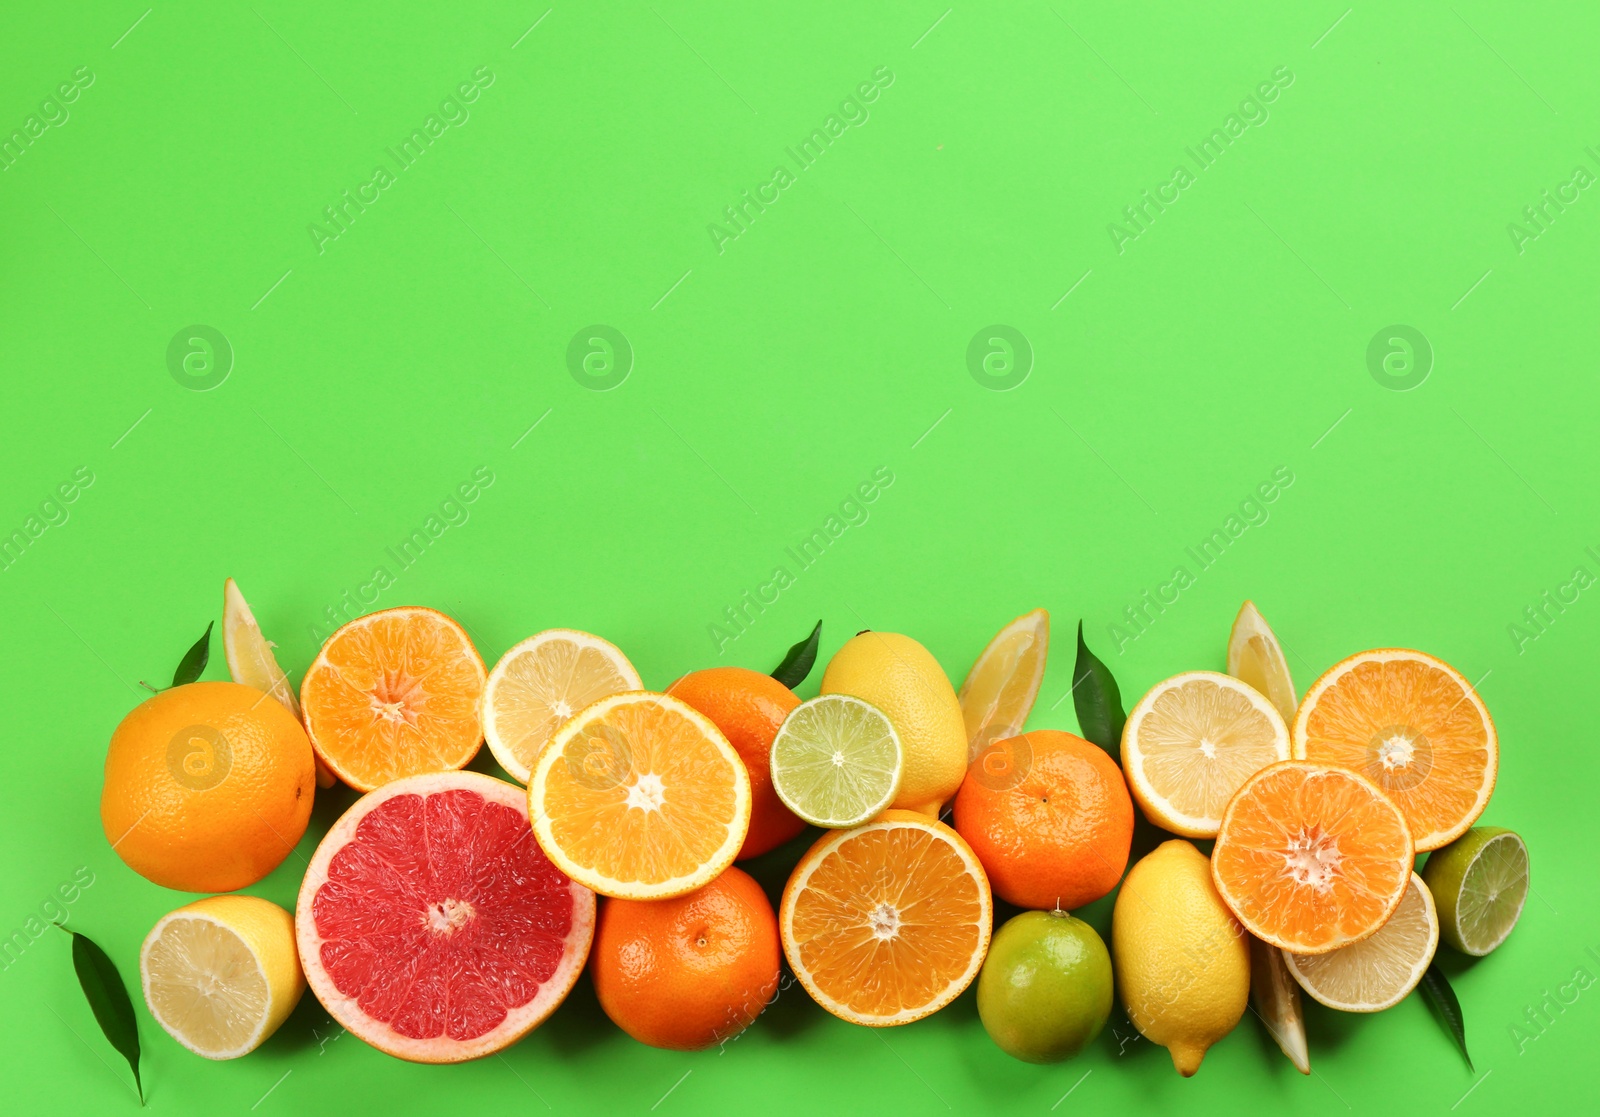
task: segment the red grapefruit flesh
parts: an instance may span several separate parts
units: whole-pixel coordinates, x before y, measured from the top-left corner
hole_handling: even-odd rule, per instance
[[[307,983],[330,1014],[349,1031],[387,1054],[416,1062],[451,1063],[496,1053],[534,1029],[565,999],[583,969],[595,933],[595,894],[562,874],[546,857],[530,830],[523,789],[475,772],[428,773],[395,781],[357,801],[324,837],[309,866],[298,899],[295,931]]]

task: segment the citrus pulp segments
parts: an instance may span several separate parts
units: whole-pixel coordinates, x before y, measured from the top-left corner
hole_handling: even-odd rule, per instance
[[[790,712],[773,741],[770,764],[773,787],[784,805],[806,822],[820,827],[839,828],[859,825],[886,809],[899,791],[904,767],[903,746],[889,718],[869,702],[848,695],[834,694],[814,697]]]
[[[213,1060],[228,1060],[251,1052],[276,1030],[294,1009],[306,986],[295,952],[293,918],[279,906],[256,896],[216,896],[184,906],[162,917],[144,940],[140,955],[141,988],[149,1012],[176,1041],[194,1053]]]
[[[562,875],[545,857],[527,828],[523,789],[477,772],[427,773],[396,781],[358,800],[319,843],[300,888],[295,921],[299,953],[308,983],[323,1006],[346,1029],[387,1054],[420,1063],[454,1063],[498,1052],[535,1028],[561,1004],[583,971],[595,930],[595,897],[590,890]],[[345,927],[363,902],[374,933],[333,936],[335,920]],[[363,967],[375,976],[360,987],[342,988],[334,972]],[[444,1021],[430,1020],[442,1003],[451,1006]]]
[[[1247,683],[1269,698],[1288,724],[1292,723],[1296,715],[1298,703],[1292,678],[1282,648],[1273,631],[1254,604],[1247,600],[1241,607],[1232,627],[1227,652],[1227,673]]]
[[[502,656],[488,676],[484,694],[484,737],[497,761],[515,779],[526,785],[533,759],[548,739],[573,715],[609,695],[644,689],[640,676],[619,648],[598,636],[572,629],[548,629],[517,643]]]
[[[1357,943],[1323,954],[1302,957],[1285,951],[1281,955],[1295,981],[1314,999],[1335,1010],[1362,1013],[1377,1012],[1397,1004],[1418,985],[1435,956],[1440,934],[1434,899],[1422,879],[1414,871],[1399,907],[1377,932]]]
[[[1320,954],[1357,942],[1376,932],[1400,905],[1411,875],[1415,851],[1402,812],[1381,790],[1356,772],[1337,767],[1292,760],[1273,764],[1251,776],[1229,804],[1211,854],[1211,874],[1224,903],[1244,927],[1260,940],[1297,954]]]
[[[459,770],[474,758],[483,739],[481,703],[486,679],[485,666],[464,629],[445,614],[423,607],[401,607],[375,612],[347,623],[329,636],[302,680],[301,701],[306,729],[317,756],[346,784],[367,792],[395,779],[428,772]]]
[[[223,620],[223,645],[230,676],[234,681],[268,693],[283,705],[298,719],[302,715],[298,699],[285,674],[277,662],[270,643],[263,635],[246,600],[231,576],[225,580]]]
[[[991,640],[972,667],[957,694],[969,745],[969,763],[990,743],[1021,734],[1036,699],[1046,668],[1049,637],[1049,613],[1037,608],[1011,621]]]
[[[994,918],[989,883],[973,851],[953,829],[910,810],[890,810],[871,824],[826,834],[800,860],[786,885],[779,911],[780,936],[789,964],[810,995],[826,1010],[847,1022],[876,1027],[895,1026],[923,1018],[953,1001],[976,977],[986,956]]]
[[[1191,838],[1216,837],[1227,802],[1250,775],[1268,764],[1290,758],[1289,730],[1272,702],[1255,688],[1231,676],[1209,671],[1191,671],[1167,679],[1153,687],[1131,711],[1122,735],[1122,763],[1132,794],[1151,821],[1172,833]]]
[[[1465,832],[1484,810],[1495,785],[1498,763],[1497,733],[1486,706],[1466,678],[1445,662],[1416,650],[1389,648],[1360,652],[1334,665],[1307,690],[1292,727],[1295,758],[1340,765],[1360,772],[1392,797],[1405,813],[1419,853],[1441,848]]]
[[[1435,872],[1444,867],[1442,860],[1447,851],[1442,850],[1432,856],[1423,875],[1438,888],[1456,888],[1453,904],[1437,895],[1446,923],[1440,928],[1447,942],[1468,955],[1479,957],[1487,955],[1503,943],[1519,921],[1529,889],[1530,867],[1527,847],[1518,833],[1501,828],[1485,827],[1460,839],[1464,844],[1480,833],[1487,835],[1458,874]]]
[[[731,863],[744,840],[752,814],[749,776],[736,751],[712,721],[675,697],[638,690],[605,698],[570,719],[542,749],[531,772],[526,807],[538,842],[562,872],[605,896],[627,899],[666,899],[704,886]]]

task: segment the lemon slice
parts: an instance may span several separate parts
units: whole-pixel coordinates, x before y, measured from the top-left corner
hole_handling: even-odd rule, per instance
[[[230,577],[225,580],[223,619],[223,647],[231,679],[235,682],[263,691],[281,703],[300,721],[302,715],[297,696],[275,657],[272,643],[265,638],[236,582]],[[333,774],[319,757],[314,759],[317,787],[330,788],[336,782]]]
[[[576,630],[551,629],[526,638],[504,654],[488,677],[484,697],[484,737],[496,759],[513,778],[526,785],[533,762],[544,744],[574,715],[602,699],[625,692],[644,689],[637,671],[617,647],[597,636]]]
[[[1380,1011],[1400,1002],[1420,982],[1436,952],[1441,932],[1433,897],[1421,878],[1414,871],[1395,913],[1377,932],[1358,942],[1322,954],[1302,956],[1281,952],[1291,975],[1307,993],[1322,1004],[1341,1011],[1367,1013]]]
[[[1514,831],[1497,827],[1474,827],[1450,845],[1431,854],[1422,875],[1438,904],[1443,940],[1456,949],[1473,956],[1488,955],[1508,937],[1520,917],[1529,888],[1529,858],[1525,843]]]
[[[1037,697],[1046,667],[1049,635],[1049,614],[1041,607],[1019,617],[1004,627],[989,643],[967,675],[958,695],[969,747],[969,765],[988,744],[1020,734]]]
[[[828,694],[809,700],[792,710],[774,738],[769,765],[774,789],[787,807],[806,822],[822,827],[849,828],[865,822],[886,810],[900,789],[904,765],[903,745],[892,723],[880,709],[861,699],[842,694]]]
[[[1232,627],[1227,652],[1227,673],[1249,684],[1270,699],[1287,724],[1292,723],[1296,712],[1297,700],[1293,681],[1282,649],[1273,631],[1252,602],[1247,600],[1241,607]]]
[[[234,895],[204,899],[171,912],[158,921],[142,945],[140,967],[143,992],[149,1010],[166,1031],[184,1047],[211,1060],[233,1059],[254,1050],[284,1022],[299,1000],[306,986],[296,948],[293,917],[281,907],[259,897]]]
[[[1309,1054],[1304,1021],[1300,987],[1293,978],[1279,949],[1250,936],[1251,1004],[1284,1054],[1302,1074],[1310,1074]]]
[[[1151,821],[1168,831],[1187,837],[1208,838],[1217,836],[1225,806],[1249,777],[1269,764],[1290,758],[1290,741],[1287,725],[1275,706],[1259,690],[1231,676],[1209,671],[1193,671],[1159,682],[1136,705],[1125,725],[1122,742],[1123,767],[1133,795]]]

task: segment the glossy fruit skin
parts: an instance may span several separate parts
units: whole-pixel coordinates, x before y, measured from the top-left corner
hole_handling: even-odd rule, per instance
[[[599,1002],[612,1021],[639,1042],[655,1047],[687,1051],[704,1049],[733,1037],[755,1020],[778,988],[780,949],[777,921],[770,902],[754,878],[732,866],[709,884],[691,893],[665,900],[644,901],[608,899],[600,913],[590,968]]]
[[[826,665],[820,693],[841,693],[857,696],[886,713],[900,735],[905,754],[905,768],[900,791],[891,806],[936,818],[942,805],[956,792],[966,771],[968,754],[965,726],[957,695],[936,658],[916,640],[901,634],[865,631],[848,640]]]
[[[1014,917],[995,933],[977,983],[977,1006],[982,1023],[998,1047],[1019,1060],[1036,1063],[1053,1063],[1074,1057],[1099,1035],[1109,1017],[1113,999],[1113,975],[1110,954],[1098,934],[1086,923],[1063,912],[1026,911]]]
[[[158,885],[186,892],[230,892],[257,882],[277,867],[296,845],[306,829],[315,790],[313,756],[309,740],[299,722],[280,703],[261,691],[234,682],[190,683],[155,694],[130,712],[113,732],[107,754],[101,805],[102,825],[108,841],[130,867]]]
[[[1196,1073],[1207,1049],[1234,1029],[1246,1009],[1250,982],[1248,936],[1223,903],[1212,880],[1208,859],[1187,841],[1176,839],[1164,843],[1132,867],[1118,894],[1113,913],[1112,945],[1118,992],[1132,1022],[1146,1038],[1169,1049],[1175,1068],[1186,1078]]]
[[[990,747],[968,773],[953,802],[954,826],[976,852],[997,895],[1021,908],[1074,910],[1107,894],[1117,885],[1127,864],[1134,824],[1134,808],[1120,768],[1105,751],[1076,736],[1056,730],[1037,730]],[[978,767],[993,756],[1010,757],[1016,768],[998,773]]]
[[[751,784],[751,821],[745,840],[736,856],[737,861],[761,855],[797,836],[807,825],[784,805],[772,786],[770,775],[770,753],[773,740],[786,717],[801,701],[790,689],[771,677],[746,668],[729,666],[689,672],[666,690],[711,720],[729,741],[745,765]]]
[[[1455,950],[1470,956],[1485,956],[1486,950],[1470,948],[1461,936],[1458,909],[1458,903],[1467,870],[1488,843],[1500,835],[1511,834],[1521,842],[1521,837],[1505,827],[1482,826],[1472,828],[1449,845],[1431,853],[1420,875],[1437,903],[1441,939]]]

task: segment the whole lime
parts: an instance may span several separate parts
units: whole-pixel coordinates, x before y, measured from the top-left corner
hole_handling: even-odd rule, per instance
[[[1036,1063],[1058,1062],[1076,1055],[1098,1035],[1109,1017],[1113,999],[1113,973],[1109,952],[1097,932],[1086,923],[1063,912],[1028,911],[1013,917],[995,934],[976,985],[979,1016],[993,1041],[1013,1058]]]

